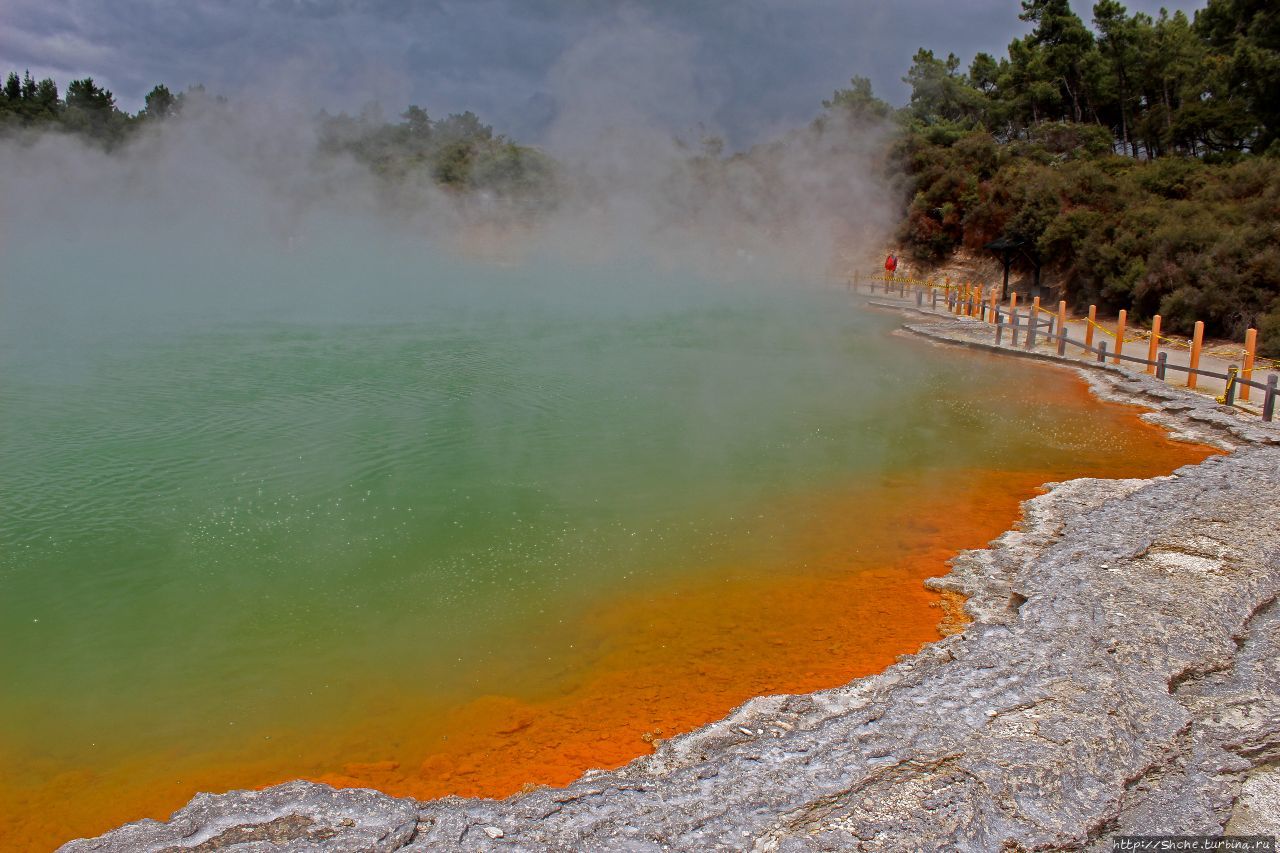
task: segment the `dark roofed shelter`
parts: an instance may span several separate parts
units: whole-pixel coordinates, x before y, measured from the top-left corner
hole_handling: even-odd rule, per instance
[[[1007,296],[1010,269],[1015,254],[1020,253],[1032,263],[1034,270],[1036,291],[1039,292],[1040,286],[1041,266],[1039,257],[1030,246],[1027,240],[1003,235],[988,243],[983,248],[999,253],[1003,263],[1003,282],[1000,298],[1002,302]]]

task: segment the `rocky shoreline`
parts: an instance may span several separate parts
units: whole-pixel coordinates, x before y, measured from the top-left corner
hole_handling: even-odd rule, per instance
[[[1023,522],[984,549],[962,552],[932,588],[964,595],[971,624],[874,676],[810,695],[757,697],[725,719],[662,744],[657,751],[613,772],[590,772],[567,789],[542,789],[501,801],[448,798],[426,803],[296,781],[260,791],[198,796],[166,822],[141,820],[95,839],[72,841],[62,851],[311,850],[347,851],[508,850],[1107,850],[1116,834],[1273,834],[1280,827],[1280,430],[1154,379],[1107,366],[1078,366],[1100,396],[1152,406],[1148,418],[1180,436],[1234,451],[1154,480],[1073,480],[1023,504]],[[935,341],[988,348],[971,321],[931,318],[906,327]]]

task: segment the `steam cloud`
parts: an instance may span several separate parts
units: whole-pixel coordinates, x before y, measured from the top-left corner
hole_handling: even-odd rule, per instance
[[[693,40],[639,13],[626,12],[587,33],[562,55],[549,77],[559,114],[547,134],[547,150],[563,166],[553,203],[528,211],[487,193],[453,194],[439,188],[426,176],[392,186],[350,157],[321,151],[318,121],[282,90],[193,103],[180,115],[149,127],[110,154],[65,135],[13,138],[0,142],[0,251],[46,241],[52,253],[91,243],[107,255],[132,256],[144,268],[150,255],[172,262],[181,246],[199,247],[192,264],[261,251],[286,259],[311,247],[388,239],[396,246],[428,247],[434,252],[522,263],[636,260],[670,271],[688,268],[729,278],[771,276],[788,281],[825,276],[864,248],[881,242],[889,224],[887,192],[873,165],[883,136],[875,128],[846,127],[834,116],[821,131],[801,127],[738,156],[717,150],[716,129],[699,123],[725,98],[724,81],[698,67]],[[30,307],[59,301],[53,293],[33,294],[30,270],[10,268],[2,283],[6,303]],[[176,289],[218,286],[206,276],[175,269],[169,284]],[[93,284],[99,294],[122,284],[106,276]]]

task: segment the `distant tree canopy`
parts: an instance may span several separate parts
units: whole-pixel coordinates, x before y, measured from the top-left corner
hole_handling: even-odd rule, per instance
[[[0,99],[0,133],[11,127],[53,123],[59,119],[65,105],[60,99],[58,89],[53,80],[46,79],[36,82],[27,71],[21,78],[16,72],[9,72]]]
[[[904,81],[911,85],[911,103],[897,113],[892,162],[903,187],[904,212],[898,239],[920,261],[939,262],[962,248],[975,253],[998,235],[1027,241],[1062,283],[1067,300],[1135,311],[1139,317],[1161,313],[1167,328],[1187,332],[1195,319],[1205,320],[1212,334],[1239,336],[1248,325],[1260,326],[1266,349],[1280,355],[1280,178],[1280,6],[1266,0],[1211,0],[1190,19],[1183,13],[1129,14],[1119,0],[1097,0],[1089,27],[1064,0],[1022,0],[1021,19],[1033,25],[1030,34],[1013,41],[1002,59],[979,53],[964,72],[957,56],[918,50]],[[827,105],[872,97],[866,90],[826,101]]]
[[[839,115],[858,124],[869,124],[883,121],[889,118],[893,111],[889,104],[873,95],[870,79],[864,77],[853,77],[849,88],[836,91],[831,99],[821,102],[828,114]],[[825,117],[819,119],[819,126],[823,124]]]
[[[542,152],[496,134],[471,111],[434,120],[419,105],[410,105],[398,123],[386,123],[367,110],[361,117],[320,115],[321,150],[332,154],[347,153],[369,166],[376,174],[398,182],[418,174],[449,190],[486,192],[541,203],[552,202],[556,170],[554,161]]]
[[[0,136],[11,135],[24,130],[64,132],[73,134],[109,150],[127,142],[131,135],[148,123],[179,115],[185,102],[208,98],[202,86],[190,87],[187,92],[174,94],[165,85],[156,85],[145,97],[145,106],[135,116],[120,110],[111,91],[100,86],[90,77],[70,81],[63,99],[55,81],[48,78],[35,82],[28,71],[21,77],[15,72],[9,73],[0,96]],[[227,102],[222,98],[214,98],[219,103]]]
[[[919,50],[905,79],[912,87],[910,117],[925,126],[958,125],[959,130],[985,129],[1002,141],[1032,137],[1043,122],[1089,123],[1110,130],[1119,153],[1150,160],[1165,155],[1203,156],[1263,153],[1280,138],[1280,7],[1263,0],[1212,0],[1190,20],[1183,12],[1129,15],[1119,0],[1101,0],[1093,6],[1092,31],[1064,0],[1022,0],[1021,19],[1034,25],[1029,35],[1013,41],[1002,59],[979,53],[964,73],[955,54],[940,60],[929,50]]]
[[[471,111],[432,121],[425,109],[412,104],[395,124],[382,120],[380,108],[369,107],[358,117],[320,113],[320,155],[348,154],[368,166],[374,173],[397,182],[418,175],[453,191],[473,190],[545,205],[554,200],[555,164],[546,154],[496,134]],[[233,108],[225,98],[210,98],[201,85],[176,94],[163,84],[155,86],[144,98],[144,106],[135,116],[118,109],[113,93],[97,85],[91,77],[69,82],[63,99],[54,80],[33,81],[29,72],[22,77],[11,71],[0,94],[0,136],[28,130],[70,133],[110,150],[126,144],[133,135],[149,125],[176,117],[193,103],[209,101]]]

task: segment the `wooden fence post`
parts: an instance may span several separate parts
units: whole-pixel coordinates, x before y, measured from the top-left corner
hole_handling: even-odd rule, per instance
[[[998,315],[999,289],[993,285],[991,290],[990,301],[990,310],[989,319],[994,323]]]
[[[1058,306],[1058,311],[1057,322],[1058,326],[1057,331],[1060,337],[1065,337],[1066,331],[1066,300],[1060,300]]]
[[[1189,366],[1192,371],[1198,369],[1203,345],[1204,323],[1200,321],[1195,321]],[[1198,384],[1198,377],[1196,373],[1189,371],[1186,388],[1196,389]]]
[[[1147,358],[1150,363],[1145,371],[1149,374],[1155,373],[1156,363],[1162,319],[1161,315],[1158,314],[1153,316]]]
[[[1125,330],[1127,321],[1127,310],[1121,309],[1118,314],[1115,353],[1113,359],[1113,364],[1120,364],[1123,346]]]
[[[1085,335],[1085,347],[1092,347],[1094,335],[1094,324],[1096,320],[1096,305],[1091,304],[1088,311]]]
[[[1017,293],[1013,291],[1010,295],[1010,301],[1009,308],[1011,317],[1014,324],[1014,328],[1011,332],[1011,345],[1016,347],[1018,342],[1017,323]]]
[[[1107,351],[1107,345],[1105,340],[1099,342],[1097,360],[1100,363],[1105,363]]]
[[[1166,376],[1167,353],[1163,351],[1159,351],[1157,359],[1157,364],[1155,370],[1156,379],[1164,380]]]
[[[1256,351],[1257,333],[1256,328],[1249,328],[1246,332],[1244,358],[1242,372],[1242,377],[1246,382],[1252,379]],[[1242,383],[1239,396],[1242,401],[1250,401],[1250,386]]]
[[[1029,314],[1029,323],[1025,347],[1029,350],[1034,349],[1038,334],[1038,327],[1040,311],[1040,296],[1035,296]]]
[[[1269,375],[1266,384],[1267,388],[1264,395],[1263,411],[1262,416],[1264,421],[1272,421],[1274,413],[1275,402],[1277,394],[1277,375],[1273,373]]]
[[[1002,337],[1004,324],[1002,315],[997,314],[995,321],[995,345],[1000,346]]]

